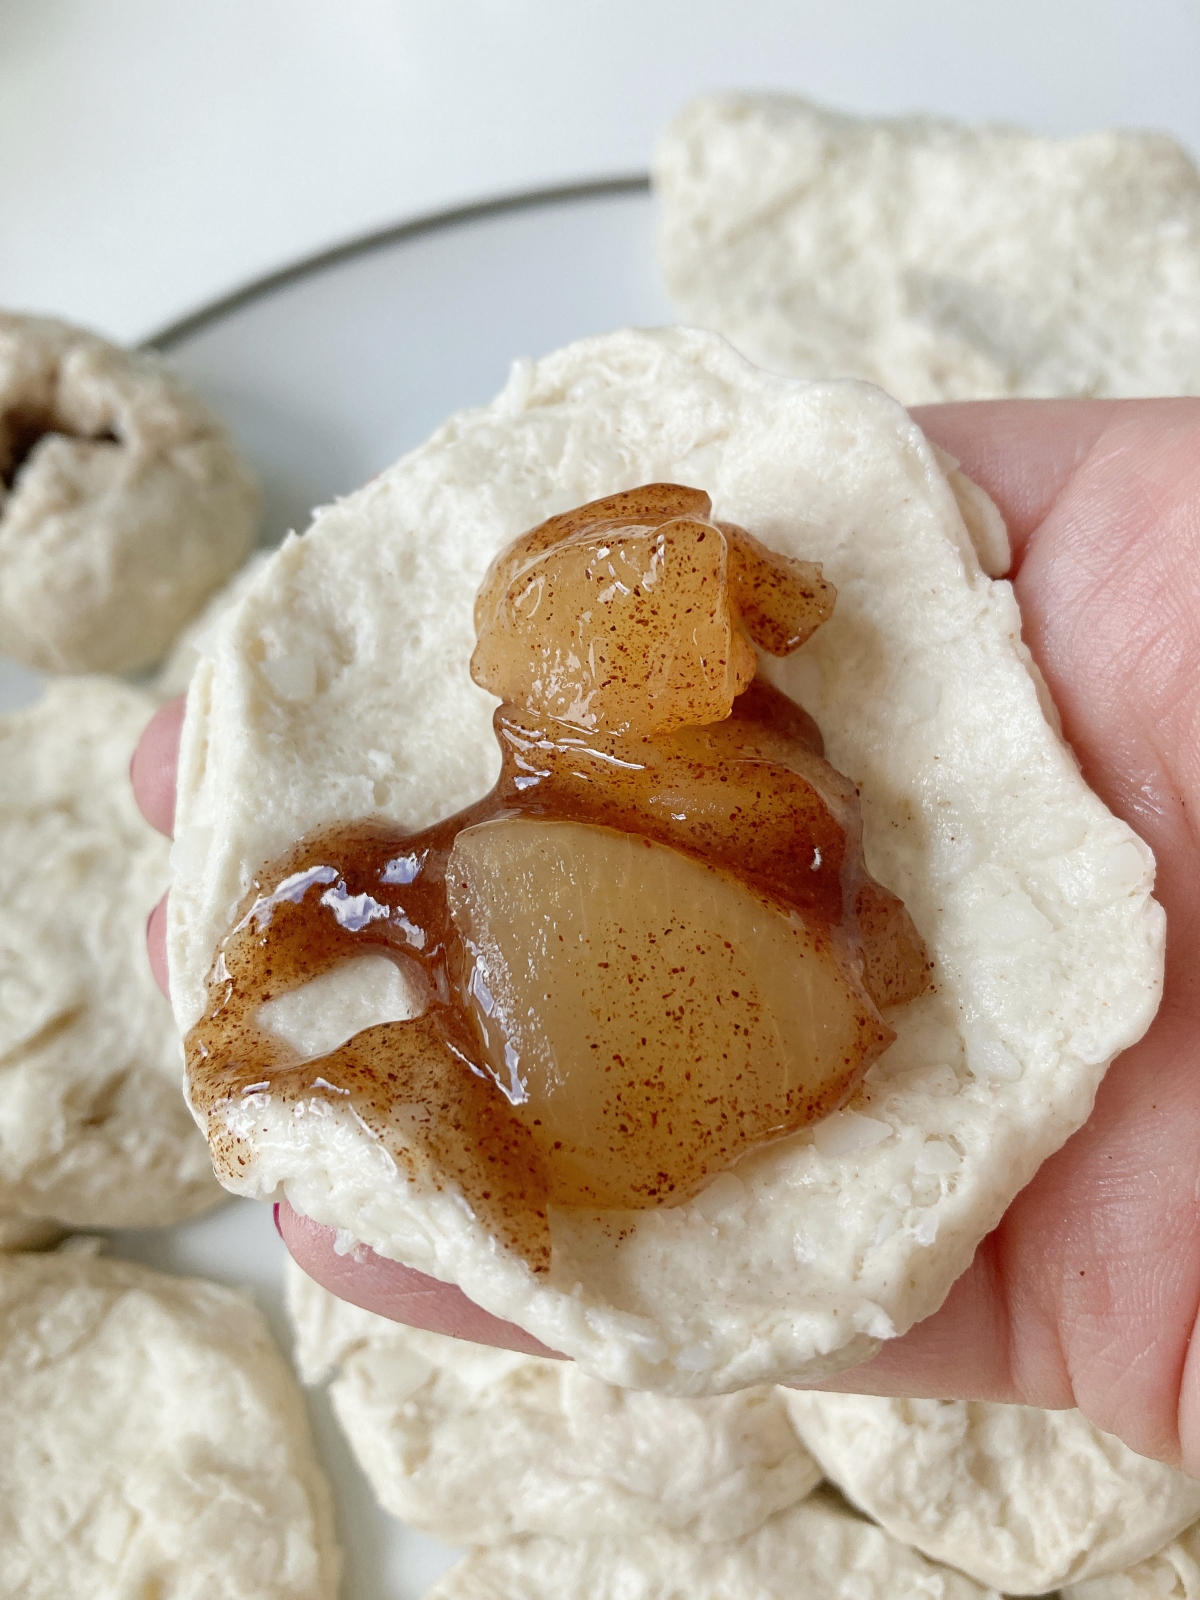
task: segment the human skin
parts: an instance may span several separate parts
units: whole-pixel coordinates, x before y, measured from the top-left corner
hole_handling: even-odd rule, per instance
[[[864,1363],[821,1386],[850,1392],[1002,1401],[1054,1408],[1073,1406],[1134,1449],[1200,1475],[1200,1185],[1200,760],[1200,400],[976,402],[916,410],[917,422],[991,495],[1006,519],[1013,545],[1012,578],[1028,644],[1052,691],[1068,738],[1093,789],[1149,843],[1158,861],[1157,895],[1169,918],[1163,1005],[1146,1036],[1109,1069],[1088,1122],[1040,1170],[985,1241],[939,1311]],[[541,1350],[517,1329],[490,1318],[455,1289],[364,1251],[362,1260],[334,1253],[333,1234],[281,1205],[277,1219],[286,1244],[301,1267],[336,1293],[397,1320],[519,1349]],[[169,833],[174,806],[174,765],[183,708],[174,702],[153,720],[133,761],[134,785],[147,820]],[[148,926],[154,970],[166,989],[162,906]]]

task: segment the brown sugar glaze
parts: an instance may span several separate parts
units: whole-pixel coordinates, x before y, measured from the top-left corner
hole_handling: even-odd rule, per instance
[[[757,677],[721,721],[648,734],[580,727],[526,705],[501,704],[493,718],[503,766],[492,793],[456,815],[415,834],[381,822],[361,822],[317,832],[258,875],[213,969],[205,1014],[187,1038],[191,1102],[208,1119],[214,1158],[232,1170],[249,1160],[241,1132],[260,1095],[298,1105],[347,1105],[405,1172],[430,1186],[458,1188],[484,1228],[541,1272],[550,1265],[549,1204],[598,1207],[597,1195],[558,1161],[533,1104],[514,1099],[468,1004],[472,959],[447,903],[446,873],[456,839],[468,827],[518,818],[589,824],[670,847],[802,920],[812,940],[837,947],[861,994],[857,1046],[821,1088],[793,1087],[768,1106],[739,1104],[737,1072],[714,1093],[683,1094],[684,1120],[671,1119],[671,1099],[644,1061],[619,1062],[600,1137],[610,1174],[601,1203],[629,1210],[680,1202],[757,1145],[804,1127],[839,1107],[893,1035],[875,1009],[905,1002],[926,988],[930,964],[903,904],[869,877],[863,865],[857,791],[823,759],[821,736],[811,716]],[[307,1062],[255,1020],[261,1005],[365,952],[387,954],[428,997],[421,1017],[369,1028],[317,1060]],[[766,575],[755,590],[753,570],[740,581],[744,596],[761,595],[762,628],[787,649],[803,628],[789,625],[778,595],[788,576]],[[707,514],[707,496],[672,486],[664,514]],[[635,491],[600,505],[644,522],[649,491]],[[539,528],[524,539],[547,550],[555,544]],[[583,509],[555,521],[589,528]],[[696,990],[688,1003],[702,1014],[706,996]]]

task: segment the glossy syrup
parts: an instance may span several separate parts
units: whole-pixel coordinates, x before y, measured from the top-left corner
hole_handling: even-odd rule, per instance
[[[404,1171],[428,1186],[458,1188],[485,1229],[541,1272],[551,1261],[547,1206],[582,1201],[556,1168],[554,1147],[539,1148],[535,1111],[507,1093],[469,1003],[471,958],[448,910],[446,874],[455,839],[466,827],[515,817],[590,823],[669,846],[803,917],[815,936],[852,948],[865,989],[878,1007],[901,1003],[927,987],[930,963],[906,911],[863,868],[857,796],[853,786],[822,759],[820,734],[806,712],[761,680],[755,680],[724,721],[653,738],[609,737],[506,704],[494,714],[503,767],[493,792],[462,812],[416,834],[369,821],[318,832],[260,873],[214,966],[204,1016],[186,1039],[191,1101],[207,1117],[214,1158],[231,1173],[248,1162],[255,1109],[267,1097],[320,1114],[320,1105],[348,1106]],[[321,1059],[306,1062],[256,1020],[261,1005],[367,951],[388,954],[422,984],[429,1000],[423,1016],[367,1029]],[[635,1209],[679,1201],[763,1140],[738,1133],[751,1108],[738,1104],[740,1078],[706,1101],[684,1141],[713,1154],[690,1166],[690,1187],[670,1181],[668,1153],[655,1172],[621,1150],[620,1121],[611,1133],[605,1206]],[[823,1096],[786,1096],[769,1136],[780,1137],[836,1109],[892,1034],[872,1007],[860,1046]],[[628,1092],[641,1093],[633,1073]]]

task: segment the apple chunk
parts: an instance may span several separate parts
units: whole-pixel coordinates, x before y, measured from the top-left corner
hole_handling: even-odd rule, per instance
[[[498,595],[481,621],[470,672],[477,683],[511,702],[592,730],[620,734],[634,728],[647,734],[723,719],[754,676],[756,661],[752,647],[737,630],[728,590],[728,548],[725,536],[712,524],[683,518],[653,527],[607,529],[582,533],[530,560]]]
[[[546,1170],[549,1201],[563,1205],[623,1209],[681,1201],[756,1146],[806,1126],[836,1109],[893,1037],[863,988],[856,961],[838,933],[746,887],[732,875],[654,841],[593,824],[515,817],[482,823],[458,833],[446,871],[448,903],[466,954],[465,1001],[479,1031],[488,1068],[532,1135]]]

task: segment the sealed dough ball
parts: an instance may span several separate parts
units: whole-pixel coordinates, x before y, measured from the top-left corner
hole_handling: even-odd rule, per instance
[[[494,1543],[526,1534],[594,1536],[665,1530],[703,1543],[742,1537],[778,1511],[803,1499],[820,1481],[821,1471],[794,1434],[778,1391],[762,1387],[700,1401],[620,1390],[583,1375],[569,1362],[526,1356],[404,1327],[333,1297],[289,1262],[288,1301],[297,1335],[296,1360],[305,1383],[319,1383],[340,1369],[329,1390],[334,1410],[384,1509],[448,1544]]]
[[[831,762],[861,787],[865,860],[874,877],[903,898],[935,963],[931,992],[887,1016],[898,1038],[875,1064],[852,1109],[756,1152],[684,1205],[610,1214],[551,1208],[552,1266],[540,1276],[490,1236],[453,1186],[411,1179],[346,1108],[261,1092],[218,1103],[207,1124],[227,1187],[264,1199],[285,1193],[297,1210],[448,1283],[611,1384],[700,1396],[847,1367],[935,1310],[1015,1194],[1087,1116],[1107,1063],[1147,1028],[1162,991],[1163,913],[1150,897],[1154,865],[1148,848],[1090,792],[1052,724],[1053,708],[1023,643],[1012,587],[989,578],[940,459],[899,404],[862,383],[807,384],[758,372],[715,335],[678,330],[616,332],[519,367],[495,403],[451,419],[431,440],[282,545],[211,635],[192,682],[182,739],[170,945],[173,1002],[184,1033],[202,1014],[214,958],[255,875],[314,830],[369,817],[417,830],[483,796],[498,773],[492,699],[469,678],[475,592],[494,554],[545,516],[634,485],[668,480],[708,490],[716,512],[788,556],[821,562],[839,597],[832,618],[792,657],[761,669],[816,716]],[[348,1035],[380,1019],[351,1006]],[[967,507],[980,537],[988,533],[978,500]]]
[[[1192,1527],[1151,1556],[1118,1573],[1063,1586],[1060,1600],[1200,1600],[1200,1523]]]
[[[654,164],[661,213],[660,258],[667,287],[683,319],[721,332],[754,361],[794,376],[866,378],[911,404],[962,398],[1018,396],[1135,396],[1200,393],[1200,175],[1188,154],[1168,136],[1123,130],[1055,140],[1004,127],[968,127],[922,117],[859,120],[780,95],[713,95],[693,101],[664,134]]]
[[[0,653],[49,672],[126,671],[144,667],[160,657],[184,624],[242,561],[254,542],[259,522],[259,493],[221,424],[156,357],[124,350],[89,333],[49,319],[0,313]]]
[[[182,1051],[171,1011],[154,982],[145,950],[146,917],[169,884],[168,843],[142,819],[134,802],[127,772],[135,743],[159,703],[155,697],[111,680],[97,678],[56,681],[33,706],[0,718],[0,1131],[0,1211],[84,1226],[143,1226],[178,1222],[220,1198],[204,1142],[181,1095]]]
[[[123,1600],[134,1595],[174,1600],[334,1600],[338,1564],[326,1484],[315,1461],[301,1394],[271,1340],[262,1316],[243,1294],[198,1280],[170,1277],[127,1262],[79,1254],[0,1258],[0,1591],[29,1600]]]
[[[1200,1482],[1137,1454],[1075,1412],[959,1401],[899,1400],[862,1396],[794,1392],[786,1401],[794,1423],[832,1480],[860,1507],[899,1539],[1010,1594],[1044,1594],[1066,1583],[1116,1571],[1154,1552],[1200,1514]]]
[[[669,1534],[614,1535],[602,1540],[575,1541],[533,1538],[475,1551],[441,1577],[429,1592],[426,1600],[903,1600],[1000,1600],[994,1590],[984,1590],[958,1573],[936,1566],[819,1492],[792,1509],[780,1513],[744,1539],[720,1545],[704,1544]]]

